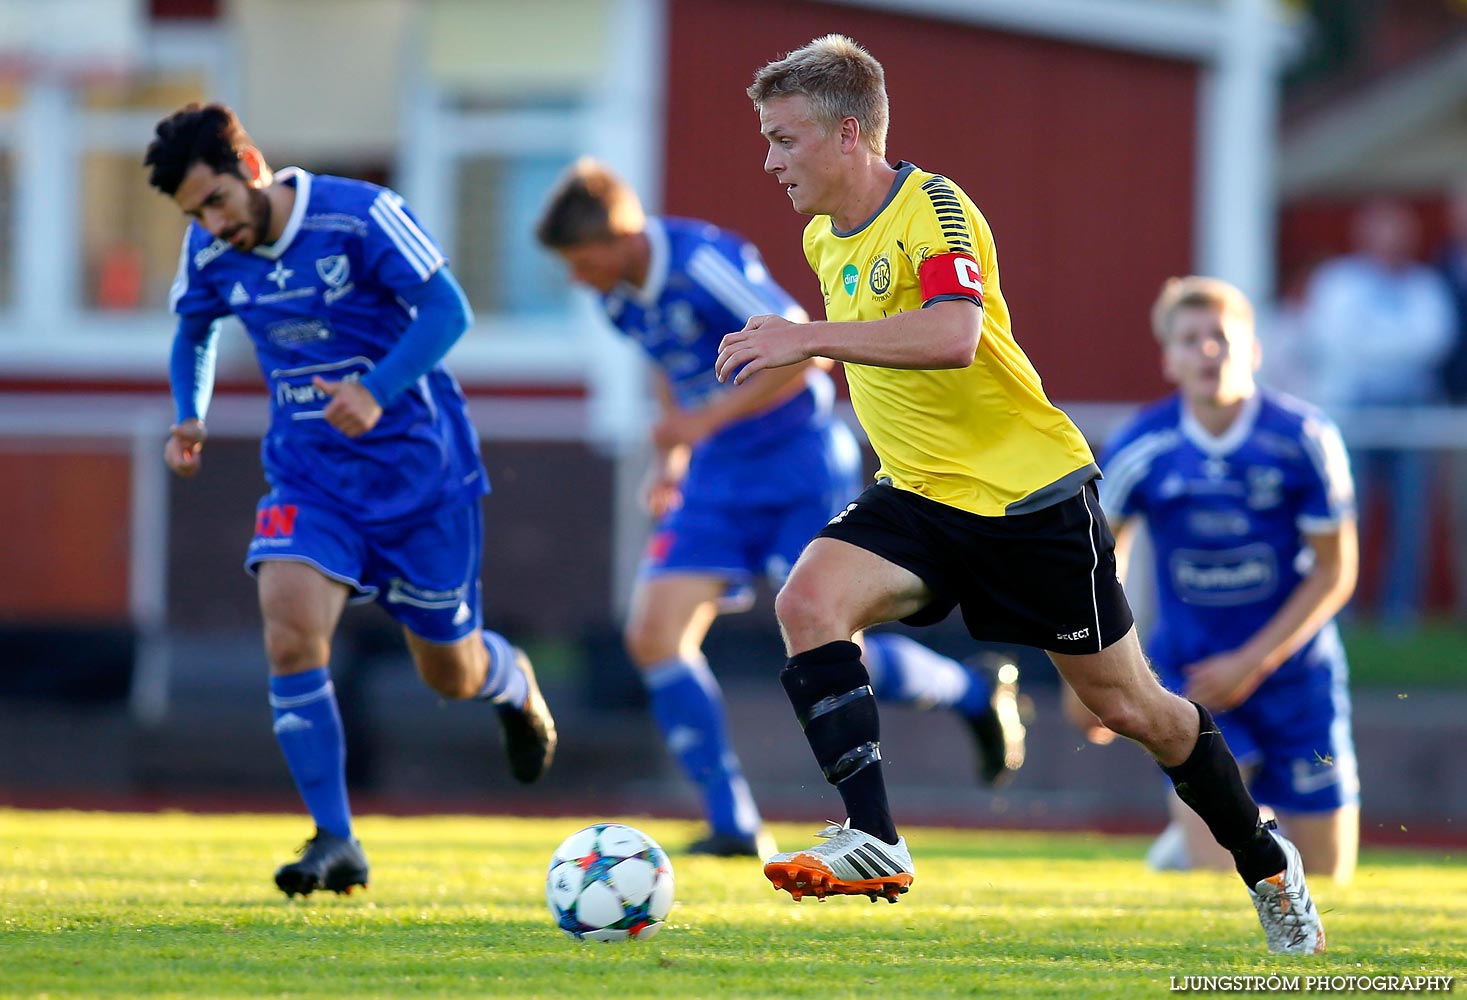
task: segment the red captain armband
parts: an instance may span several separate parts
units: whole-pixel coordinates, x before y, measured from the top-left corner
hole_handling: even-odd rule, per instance
[[[975,299],[981,307],[983,300],[983,280],[980,267],[970,255],[960,252],[949,252],[929,257],[923,261],[918,272],[921,297],[924,303],[938,297],[959,296]]]

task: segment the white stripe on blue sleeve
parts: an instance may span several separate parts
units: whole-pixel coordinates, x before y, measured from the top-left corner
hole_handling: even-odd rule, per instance
[[[414,269],[421,279],[425,281],[445,263],[445,259],[434,243],[421,230],[402,209],[400,200],[384,191],[372,204],[369,213],[403,257]]]
[[[1324,487],[1332,516],[1338,517],[1351,511],[1355,504],[1354,487],[1349,465],[1348,453],[1338,429],[1328,421],[1312,418],[1305,421],[1301,438],[1301,443]]]
[[[403,208],[403,199],[395,193],[388,192],[388,199],[392,217],[406,229],[414,244],[427,249],[431,265],[435,269],[446,261],[436,243],[426,234]]]
[[[180,253],[178,268],[170,289],[168,303],[170,312],[176,314],[179,303],[188,290],[189,282],[188,268],[189,264],[189,257],[188,253],[190,229],[186,229],[183,238]]]
[[[734,315],[746,318],[759,314],[780,312],[778,306],[764,298],[735,265],[708,246],[701,246],[691,255],[687,268],[688,274]]]
[[[1148,473],[1155,458],[1175,445],[1179,435],[1174,431],[1154,431],[1140,437],[1114,454],[1103,468],[1104,477],[1099,484],[1102,505],[1108,517],[1118,521],[1128,515],[1131,494],[1139,481]]]

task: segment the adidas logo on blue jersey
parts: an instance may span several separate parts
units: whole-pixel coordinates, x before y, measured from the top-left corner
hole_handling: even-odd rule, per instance
[[[238,306],[250,302],[250,296],[243,286],[241,282],[236,281],[233,286],[228,299],[228,304],[232,306]]]

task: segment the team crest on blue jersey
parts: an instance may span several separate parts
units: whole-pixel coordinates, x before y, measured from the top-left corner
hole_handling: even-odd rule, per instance
[[[318,274],[328,287],[322,297],[328,306],[353,291],[356,285],[350,280],[350,258],[344,254],[338,254],[316,259],[315,266]]]
[[[315,260],[315,266],[318,274],[325,283],[333,288],[339,288],[348,281],[350,274],[350,264],[349,257],[344,254],[336,254]]]
[[[889,292],[891,285],[891,264],[887,254],[883,252],[876,255],[870,263],[869,286],[872,292],[879,298],[884,298]]]
[[[1252,509],[1261,510],[1278,506],[1282,501],[1282,491],[1284,476],[1282,470],[1269,466],[1252,466],[1247,469],[1247,478],[1249,490],[1247,505]]]

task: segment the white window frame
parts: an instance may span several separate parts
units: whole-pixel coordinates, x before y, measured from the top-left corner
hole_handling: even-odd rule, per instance
[[[527,110],[463,111],[456,108],[450,92],[423,73],[424,57],[406,59],[419,73],[405,81],[402,140],[398,161],[399,190],[443,248],[456,245],[459,163],[471,159],[531,153],[563,154],[567,162],[583,154],[607,161],[638,191],[650,212],[661,207],[663,80],[667,10],[665,0],[608,0],[605,70],[566,111]],[[609,333],[592,296],[580,291],[565,318],[523,318],[488,314],[477,316],[475,328],[453,349],[448,362],[461,379],[478,383],[526,383],[585,387],[587,394],[586,437],[613,451],[624,452],[641,440],[648,418],[645,365],[637,349]],[[526,253],[544,253],[529,232],[515,235]]]
[[[40,73],[27,80],[17,111],[0,115],[0,143],[16,157],[12,246],[12,301],[0,310],[0,369],[12,376],[103,378],[113,381],[155,381],[165,378],[173,321],[162,309],[120,314],[82,307],[80,291],[83,262],[76,246],[82,208],[81,166],[87,151],[117,152],[138,156],[155,123],[173,108],[87,111],[76,104],[80,85],[57,74]],[[466,158],[532,152],[564,152],[567,160],[585,153],[608,161],[641,193],[651,211],[661,206],[663,80],[667,0],[604,0],[609,6],[605,69],[587,88],[575,110],[559,114],[534,111],[461,112],[442,86],[428,77],[419,38],[404,38],[410,71],[403,93],[397,187],[443,246],[454,244],[458,166]],[[564,320],[484,315],[449,356],[454,371],[469,385],[524,384],[585,387],[586,438],[620,452],[639,440],[648,416],[644,366],[635,348],[607,332],[590,295],[579,294]],[[224,25],[150,25],[138,64],[149,70],[194,72],[202,76],[210,97],[238,106],[240,61]],[[523,252],[543,253],[526,232]],[[148,196],[139,167],[138,197]]]
[[[41,69],[26,79],[17,111],[0,117],[0,142],[15,156],[12,232],[12,300],[0,310],[0,366],[10,375],[63,376],[155,379],[165,372],[173,324],[165,311],[148,309],[122,314],[83,307],[81,300],[82,259],[77,245],[82,207],[81,170],[84,156],[92,152],[121,153],[138,158],[157,121],[174,108],[88,111],[75,100],[82,84],[58,72]],[[228,102],[238,89],[227,68],[236,65],[226,35],[215,26],[155,25],[148,31],[138,65],[149,71],[197,73],[204,79],[208,93]],[[139,197],[148,196],[139,164]]]

